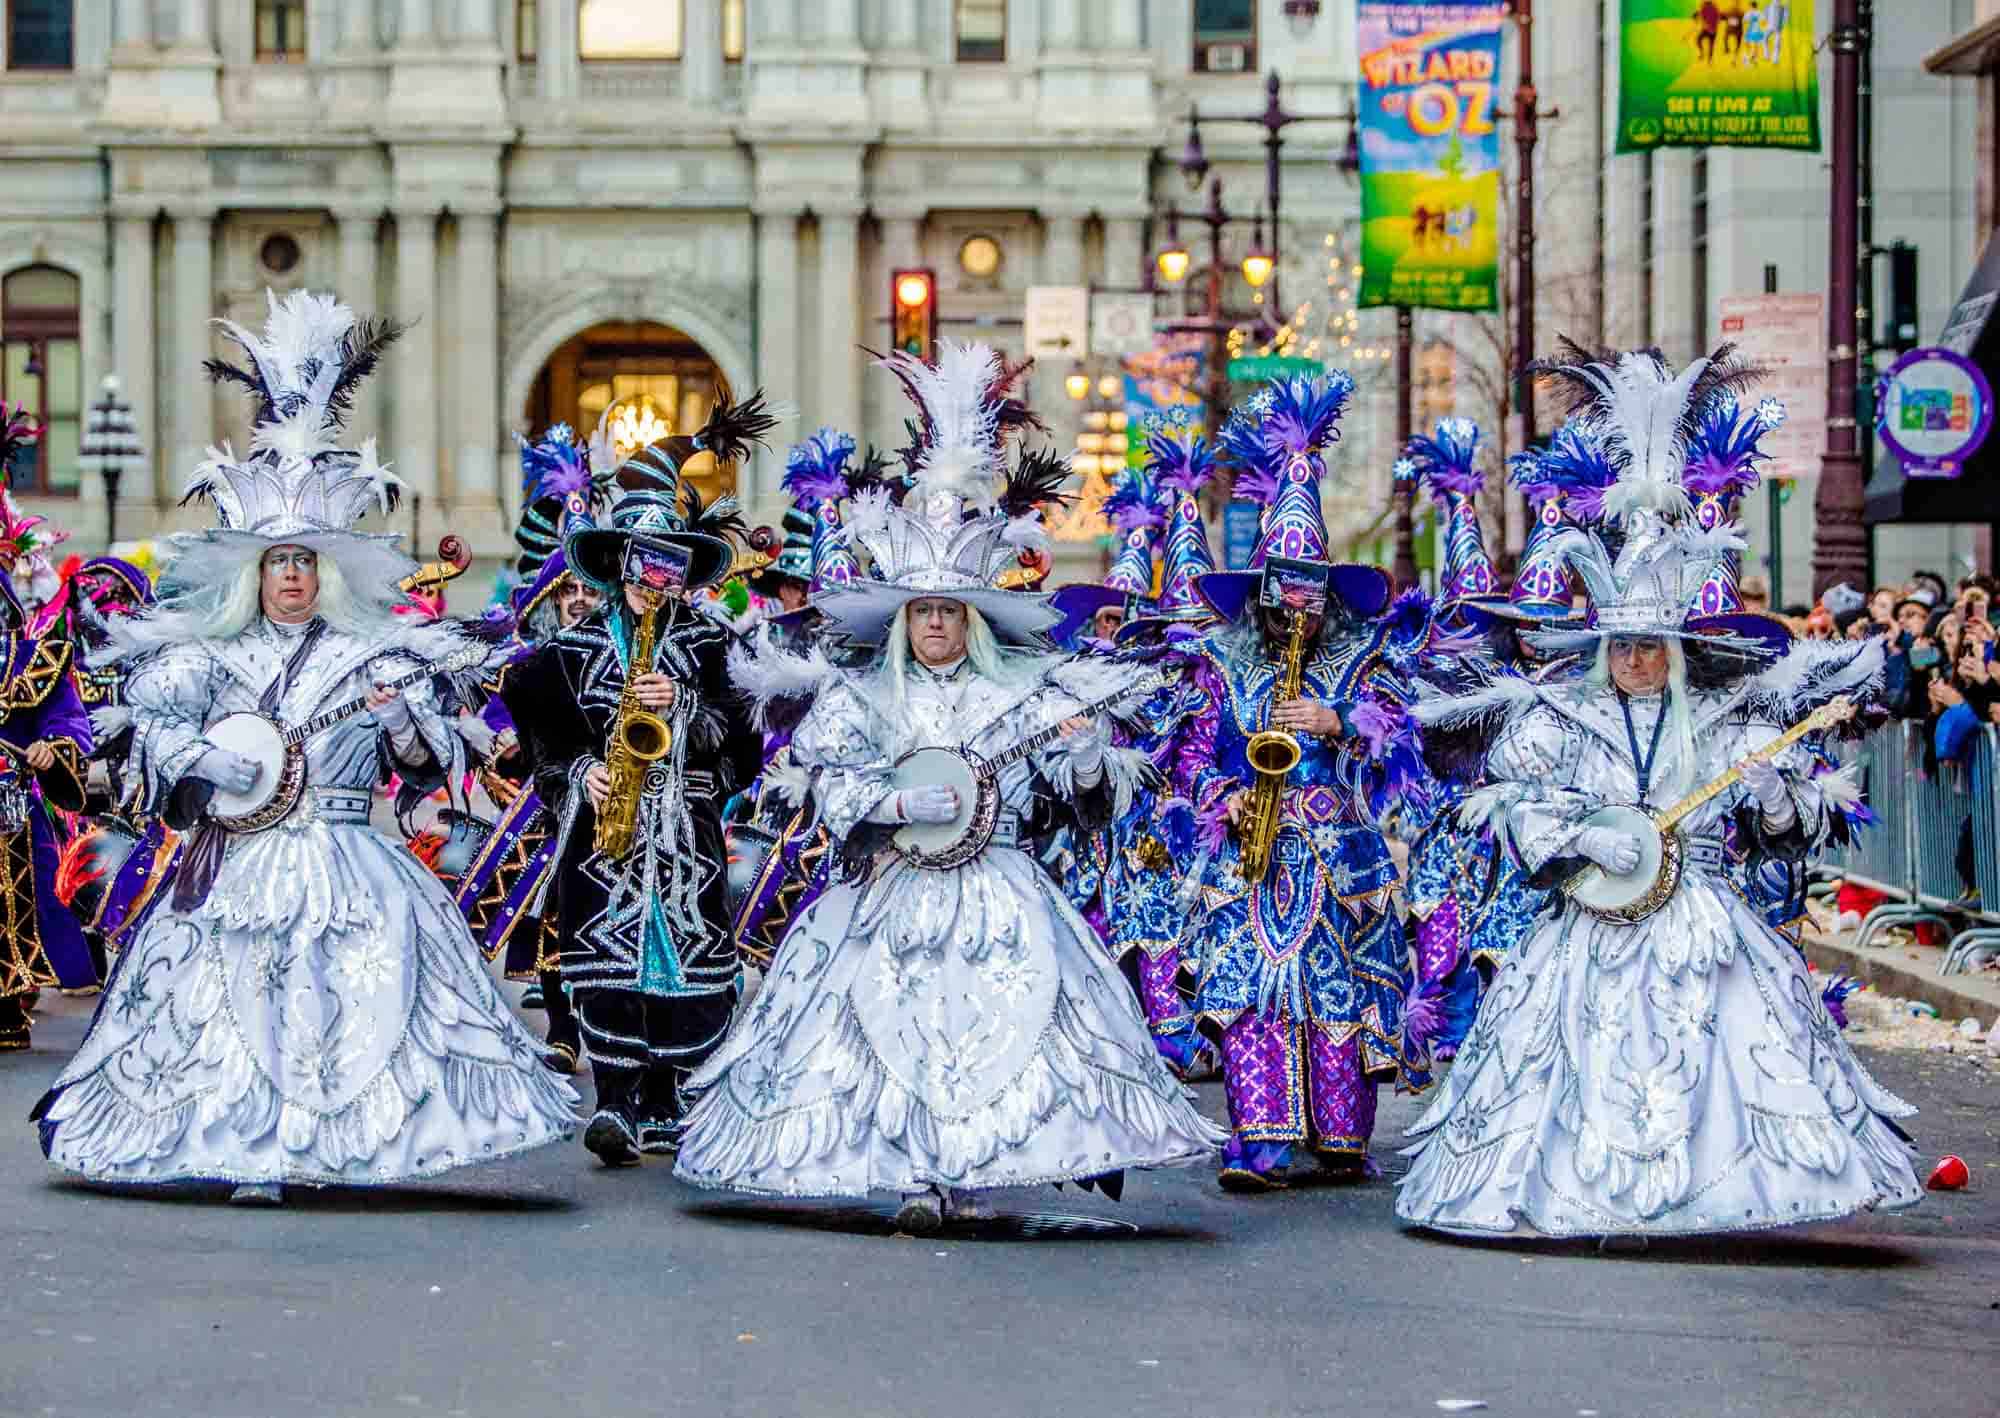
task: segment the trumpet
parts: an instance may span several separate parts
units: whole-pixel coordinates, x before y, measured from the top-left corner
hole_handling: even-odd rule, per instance
[[[1301,749],[1297,736],[1286,730],[1269,726],[1267,713],[1267,727],[1250,736],[1246,748],[1246,758],[1257,775],[1239,822],[1240,872],[1247,883],[1255,884],[1267,876],[1287,778],[1301,758]],[[1271,706],[1298,698],[1302,680],[1306,616],[1292,611],[1288,639],[1278,683],[1274,687]]]
[[[638,619],[617,719],[611,735],[606,763],[610,786],[596,823],[594,846],[598,853],[616,860],[629,854],[635,837],[638,808],[647,765],[666,756],[672,748],[672,728],[664,718],[639,704],[635,681],[651,670],[656,646],[658,605],[650,605]]]

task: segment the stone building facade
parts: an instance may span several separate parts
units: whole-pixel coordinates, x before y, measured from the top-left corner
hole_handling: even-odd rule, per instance
[[[25,481],[86,546],[102,536],[102,485],[74,467],[74,420],[107,371],[119,374],[153,458],[120,488],[120,535],[172,525],[182,478],[212,440],[241,436],[242,411],[196,373],[217,344],[210,318],[260,319],[264,291],[310,286],[413,323],[358,415],[421,501],[398,514],[425,544],[449,524],[485,558],[502,554],[520,494],[510,436],[632,388],[662,392],[666,415],[694,414],[717,387],[764,389],[802,411],[794,433],[828,422],[892,445],[900,440],[900,402],[856,350],[885,344],[891,271],[915,265],[937,270],[943,330],[1020,348],[1022,292],[1035,284],[1135,285],[1148,259],[1159,202],[1188,199],[1174,168],[1189,105],[1250,114],[1262,106],[1261,73],[1280,69],[1291,108],[1334,115],[1351,104],[1353,0],[1332,0],[1302,22],[1272,0],[172,0],[0,0],[8,21],[0,63],[0,280],[12,280],[10,359],[36,348],[55,426],[48,454]],[[1286,238],[1303,250],[1353,218],[1354,188],[1329,162],[1345,135],[1336,123],[1306,127],[1286,147]],[[1244,218],[1264,186],[1260,130],[1205,124],[1204,143]],[[1034,396],[1063,444],[1076,427],[1059,368],[1041,370]],[[741,470],[738,489],[763,520],[776,513],[775,459]]]

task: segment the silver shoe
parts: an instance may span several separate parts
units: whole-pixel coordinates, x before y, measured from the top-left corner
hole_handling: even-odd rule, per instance
[[[981,1193],[965,1189],[951,1188],[946,1191],[943,1200],[943,1215],[948,1221],[985,1222],[995,1219],[995,1210]]]
[[[230,1200],[231,1204],[264,1207],[284,1205],[282,1186],[276,1183],[239,1184],[231,1193]]]
[[[943,1206],[941,1198],[934,1189],[906,1194],[896,1217],[897,1228],[901,1232],[912,1235],[928,1235],[940,1230],[943,1218]]]

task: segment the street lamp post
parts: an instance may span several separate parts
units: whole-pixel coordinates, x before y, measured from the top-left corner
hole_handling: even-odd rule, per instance
[[[1836,0],[1830,43],[1833,54],[1828,332],[1827,438],[1815,500],[1816,531],[1812,567],[1813,597],[1835,584],[1866,585],[1867,536],[1863,523],[1863,488],[1857,423],[1858,321],[1857,317],[1859,141],[1859,61],[1867,36],[1860,22],[1860,0]]]
[[[1168,242],[1142,275],[1147,289],[1154,289],[1154,275],[1175,286],[1190,273],[1191,255],[1178,236],[1182,219],[1209,227],[1209,259],[1203,312],[1199,318],[1172,323],[1167,329],[1207,333],[1211,343],[1210,369],[1204,394],[1212,426],[1219,425],[1228,383],[1223,347],[1230,327],[1246,322],[1274,328],[1281,322],[1271,313],[1282,308],[1277,275],[1282,239],[1282,154],[1286,131],[1298,123],[1341,122],[1349,124],[1348,141],[1334,164],[1348,175],[1358,170],[1357,111],[1325,115],[1294,114],[1282,105],[1280,76],[1274,69],[1265,78],[1265,107],[1253,114],[1204,114],[1198,107],[1190,110],[1188,134],[1178,166],[1191,191],[1198,191],[1207,179],[1209,201],[1201,212],[1184,212],[1170,205],[1165,212]],[[1255,312],[1230,312],[1223,307],[1224,271],[1223,228],[1236,218],[1223,206],[1221,178],[1211,176],[1200,132],[1202,122],[1252,124],[1264,130],[1265,191],[1251,248],[1241,261],[1246,280],[1262,294],[1262,305]],[[1315,0],[1286,4],[1287,19],[1309,30],[1321,7]],[[1263,221],[1269,215],[1269,243],[1264,240]]]
[[[1534,152],[1538,138],[1537,94],[1533,79],[1532,0],[1513,0],[1513,15],[1516,23],[1517,81],[1514,97],[1514,111],[1517,164],[1515,315],[1516,403],[1520,418],[1520,449],[1531,448],[1538,433],[1533,378],[1529,371],[1535,356],[1536,340],[1534,186]],[[1513,519],[1502,514],[1499,572],[1503,581],[1510,581],[1515,571],[1515,553],[1507,538],[1507,526]],[[1523,528],[1528,525],[1524,494],[1503,490],[1502,497],[1520,504]]]
[[[88,424],[79,449],[79,462],[101,473],[104,481],[106,501],[106,547],[116,543],[116,520],[121,480],[127,465],[144,457],[144,447],[138,437],[132,406],[120,397],[120,385],[116,376],[107,374],[102,381],[100,397],[90,408]]]

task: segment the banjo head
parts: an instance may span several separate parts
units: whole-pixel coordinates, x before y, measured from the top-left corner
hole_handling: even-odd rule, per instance
[[[1640,860],[1631,872],[1616,875],[1596,865],[1581,873],[1568,894],[1594,916],[1617,922],[1632,924],[1652,914],[1670,895],[1679,877],[1679,839],[1662,834],[1650,815],[1635,806],[1612,805],[1600,809],[1585,819],[1585,828],[1606,828],[1633,836],[1640,844]]]
[[[255,712],[240,712],[226,716],[209,727],[203,736],[212,743],[257,762],[260,771],[256,782],[247,793],[233,793],[217,788],[210,799],[208,814],[227,825],[256,814],[279,794],[285,774],[287,753],[280,729],[270,720]]]
[[[979,799],[979,786],[972,762],[964,754],[950,747],[915,749],[896,763],[894,783],[897,790],[925,786],[946,786],[958,793],[959,814],[948,823],[906,823],[893,837],[897,848],[907,855],[925,855],[944,852],[962,839],[971,827]]]

